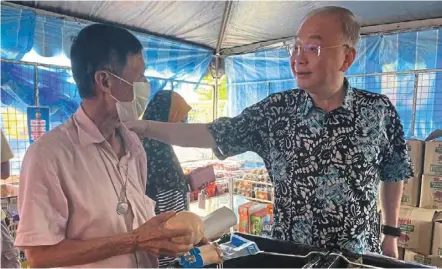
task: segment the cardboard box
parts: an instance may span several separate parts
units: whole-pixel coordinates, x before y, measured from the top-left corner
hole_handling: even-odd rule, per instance
[[[423,170],[424,156],[424,149],[425,143],[424,141],[416,140],[407,140],[406,143],[409,156],[413,165],[415,175],[419,175],[422,174]]]
[[[433,227],[433,220],[436,212],[435,210],[416,208],[404,206],[400,207],[399,223],[402,233],[401,237],[398,240],[398,247],[405,248],[424,255],[429,255],[431,252],[431,243]]]
[[[421,175],[416,175],[416,176],[404,181],[402,198],[401,199],[401,204],[407,206],[418,207],[419,205],[421,190]]]
[[[437,255],[442,257],[442,212],[439,212],[435,219],[433,235],[432,246],[432,255]]]
[[[247,202],[247,203],[240,205],[238,209],[239,219],[238,227],[238,231],[242,233],[249,233],[250,231],[250,218],[253,213],[260,211],[266,208],[266,204],[260,204],[253,202]]]
[[[421,208],[434,209],[442,209],[442,176],[423,175],[422,180],[421,192],[420,205]]]
[[[429,141],[425,142],[425,151],[424,170],[424,174],[427,175],[442,175],[442,141]]]
[[[409,250],[405,250],[404,261],[409,262],[417,263],[430,266],[442,267],[442,257],[434,255],[425,255],[419,254]]]

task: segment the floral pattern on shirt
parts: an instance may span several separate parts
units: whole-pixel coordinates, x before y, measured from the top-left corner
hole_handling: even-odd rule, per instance
[[[379,217],[377,212],[378,188],[380,181],[392,182],[405,180],[413,176],[411,162],[406,150],[403,128],[396,109],[386,96],[350,87],[345,79],[346,93],[342,106],[330,112],[326,113],[314,106],[312,99],[305,91],[296,89],[271,95],[262,101],[244,110],[239,116],[232,118],[220,118],[208,126],[217,144],[217,148],[213,150],[219,159],[223,159],[249,151],[255,152],[262,157],[275,187],[274,219],[273,236],[278,239],[321,247],[345,249],[356,253],[373,252],[380,252],[379,231]]]

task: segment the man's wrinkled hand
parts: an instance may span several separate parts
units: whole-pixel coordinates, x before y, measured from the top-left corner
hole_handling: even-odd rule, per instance
[[[398,254],[397,239],[398,238],[386,235],[385,235],[383,240],[382,243],[382,247],[383,255],[385,255],[393,258],[398,259]]]
[[[136,238],[137,247],[145,250],[157,256],[163,255],[170,256],[176,256],[179,254],[187,252],[193,248],[192,241],[192,235],[193,231],[190,229],[173,229],[173,230],[166,228],[166,221],[177,214],[174,212],[169,212],[154,217],[133,231]],[[181,243],[174,242],[174,238],[179,238],[181,238]]]

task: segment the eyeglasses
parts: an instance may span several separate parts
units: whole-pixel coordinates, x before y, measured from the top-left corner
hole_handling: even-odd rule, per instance
[[[321,49],[330,49],[334,48],[345,47],[350,48],[350,46],[346,44],[334,46],[324,47],[318,46],[320,45],[308,44],[303,45],[297,44],[292,44],[288,46],[289,53],[291,57],[295,54],[299,56],[301,49],[308,55],[313,55],[319,57],[321,52]]]

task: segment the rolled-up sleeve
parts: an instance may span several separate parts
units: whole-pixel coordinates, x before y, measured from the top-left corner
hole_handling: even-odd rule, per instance
[[[65,238],[65,234],[68,217],[68,205],[67,200],[61,186],[59,177],[57,173],[55,158],[51,158],[50,154],[43,148],[36,144],[32,144],[29,148],[22,163],[19,185],[18,207],[20,220],[16,236],[15,245],[20,247],[50,245],[54,245],[60,242]]]
[[[388,143],[384,150],[381,165],[380,163],[381,180],[385,182],[397,182],[409,179],[414,176],[412,164],[407,150],[403,127],[399,116],[395,108],[391,102],[387,99],[388,106],[384,118]]]
[[[238,116],[231,118],[219,118],[207,126],[217,145],[213,150],[218,159],[223,159],[250,151],[254,152],[263,157],[267,153],[268,149],[267,140],[269,131],[268,126],[268,118],[266,114],[269,102],[266,98],[264,100],[247,108]]]

